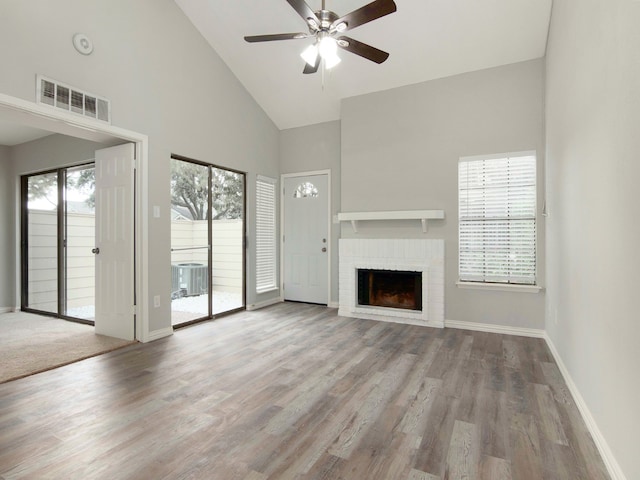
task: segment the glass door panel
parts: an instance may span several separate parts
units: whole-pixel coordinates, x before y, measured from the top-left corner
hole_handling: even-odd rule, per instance
[[[244,246],[245,178],[244,174],[218,168],[212,166],[212,258],[213,266],[212,271],[213,315],[234,310],[244,306]]]
[[[65,276],[65,299],[63,309],[64,315],[85,320],[95,321],[95,255],[91,252],[95,245],[95,167],[91,165],[67,169],[65,183],[64,264]]]
[[[211,316],[209,291],[210,239],[209,225],[210,185],[209,167],[177,159],[171,159],[171,295],[172,325],[176,326]]]
[[[28,176],[25,183],[26,195],[26,249],[24,261],[26,261],[26,279],[23,279],[23,288],[26,288],[26,295],[23,295],[23,303],[26,308],[45,312],[58,313],[58,194],[58,176],[57,172]]]

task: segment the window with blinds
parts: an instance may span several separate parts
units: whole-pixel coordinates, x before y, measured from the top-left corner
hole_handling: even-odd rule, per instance
[[[256,293],[262,293],[277,289],[276,276],[276,180],[268,177],[258,176],[256,184]]]
[[[459,277],[461,281],[536,285],[536,158],[533,152],[517,154],[461,158],[459,164]]]

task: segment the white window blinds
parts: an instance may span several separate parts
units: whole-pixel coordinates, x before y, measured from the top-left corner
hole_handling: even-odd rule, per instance
[[[277,288],[276,279],[276,180],[268,177],[258,176],[256,184],[256,293],[263,293]]]
[[[536,160],[534,152],[488,157],[469,157],[460,159],[459,166],[459,276],[461,281],[503,283],[535,285],[536,281]]]

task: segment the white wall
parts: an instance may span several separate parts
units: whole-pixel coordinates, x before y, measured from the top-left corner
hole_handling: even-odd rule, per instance
[[[170,0],[104,0],[87,2],[82,0],[31,0],[27,2],[4,2],[0,19],[0,44],[13,46],[1,49],[0,62],[4,66],[0,81],[0,92],[29,100],[35,100],[35,75],[39,73],[108,98],[112,101],[112,123],[116,126],[148,135],[150,144],[149,161],[149,208],[160,206],[161,217],[149,220],[150,247],[149,296],[146,300],[150,312],[150,331],[160,331],[170,327],[170,229],[169,160],[172,153],[178,154],[247,172],[247,232],[249,239],[247,270],[247,303],[255,303],[255,174],[278,176],[278,130],[174,3]],[[91,56],[82,56],[73,49],[71,39],[75,32],[83,32],[92,39],[95,49]],[[152,297],[161,295],[161,308],[153,308]],[[279,296],[279,291],[261,296],[260,301]]]
[[[342,179],[341,188],[342,212],[357,211],[443,209],[447,219],[430,223],[427,238],[445,238],[445,319],[539,329],[544,327],[544,293],[533,294],[461,289],[455,285],[458,275],[458,223],[457,170],[458,158],[466,156],[532,150],[537,151],[539,170],[539,215],[542,209],[544,151],[543,94],[544,65],[542,59],[475,72],[347,99],[342,101]],[[418,221],[410,222],[361,222],[358,234],[354,234],[349,223],[342,226],[342,237],[425,237]],[[538,216],[538,282],[544,286],[544,217]]]
[[[628,480],[640,478],[637,434],[640,427],[640,350],[640,326],[638,308],[640,225],[638,187],[640,176],[640,135],[640,3],[629,0],[555,0],[548,49],[546,86],[547,196],[549,214],[547,230],[547,264],[548,280],[546,329],[619,466]]]
[[[15,272],[14,237],[13,223],[14,224],[11,181],[12,177],[12,170],[9,157],[10,151],[10,147],[0,146],[0,311],[15,308],[16,304],[15,299],[14,282],[12,273]]]
[[[340,131],[341,127],[339,121],[333,121],[302,127],[283,130],[280,133],[280,168],[282,174],[322,170],[331,170],[331,213],[332,217],[340,211],[340,193],[341,177],[340,148],[341,142]],[[332,286],[330,294],[330,302],[338,303],[338,240],[340,233],[340,226],[332,223],[331,242],[331,268]]]

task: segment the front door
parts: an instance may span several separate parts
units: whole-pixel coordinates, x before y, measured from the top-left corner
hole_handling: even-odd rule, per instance
[[[133,306],[134,298],[134,144],[125,144],[96,151],[95,162],[95,183],[96,239],[94,251],[96,259],[96,302],[95,329],[96,333],[129,340],[133,340],[135,335]]]
[[[284,294],[285,300],[324,304],[328,304],[328,246],[329,238],[328,225],[329,205],[328,174],[290,177],[284,179]]]

